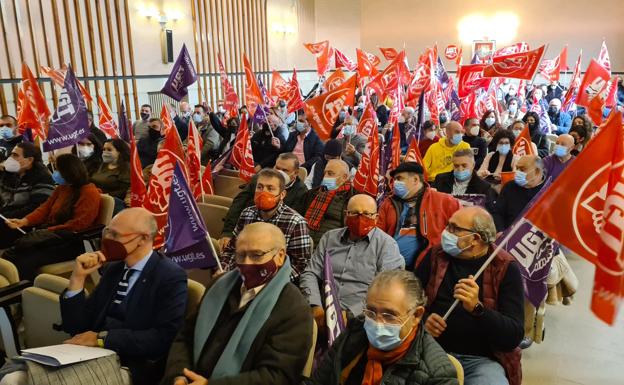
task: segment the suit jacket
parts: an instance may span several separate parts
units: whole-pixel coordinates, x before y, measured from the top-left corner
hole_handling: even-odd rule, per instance
[[[185,271],[169,259],[154,251],[126,299],[127,303],[126,317],[122,328],[109,330],[105,342],[105,348],[115,351],[120,357],[122,365],[130,367],[134,383],[154,384],[162,373],[162,365],[176,334],[183,327],[187,300],[187,277]],[[91,295],[87,297],[84,291],[70,298],[64,298],[64,291],[60,296],[60,301],[63,331],[73,335],[89,331],[103,331],[108,308],[117,290],[117,286],[122,277],[125,262],[113,262],[106,266],[100,282]],[[160,372],[145,366],[148,361],[160,361]]]
[[[314,163],[323,157],[324,144],[314,130],[311,130],[306,137],[303,144],[304,150],[305,163],[300,166],[307,168],[308,173]],[[299,134],[297,131],[291,132],[284,146],[284,152],[292,152],[296,145]]]
[[[474,171],[469,182],[465,194],[482,194],[486,196],[486,209],[490,209],[498,195],[488,182],[485,181],[478,177]],[[435,189],[441,192],[452,194],[454,181],[454,176],[453,172],[450,172],[437,175],[433,185]]]

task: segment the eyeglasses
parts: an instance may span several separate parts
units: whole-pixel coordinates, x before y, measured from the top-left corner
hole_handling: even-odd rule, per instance
[[[135,232],[127,233],[120,233],[107,227],[105,227],[102,231],[102,238],[107,238],[116,240],[120,238],[132,235],[136,235],[140,236],[147,235],[147,234]]]
[[[364,308],[362,312],[368,318],[375,321],[379,320],[383,323],[386,324],[401,325],[407,321],[407,315],[402,316],[398,316],[393,314],[382,312],[383,313],[378,313],[374,311],[367,308]],[[408,315],[412,313],[414,309],[408,310]]]
[[[459,231],[471,232],[472,234],[474,231],[474,230],[461,227],[456,225],[452,223],[448,223],[448,224],[446,227],[446,228],[449,232],[454,234],[458,232]]]
[[[264,251],[254,251],[247,253],[242,253],[236,252],[235,254],[235,258],[240,261],[240,260],[244,260],[245,258],[246,257],[253,261],[258,261],[260,260],[266,255],[272,251],[278,249],[276,248],[271,248],[271,249]]]
[[[351,217],[358,216],[364,216],[368,218],[372,219],[378,214],[376,213],[364,212],[346,211],[346,215]]]

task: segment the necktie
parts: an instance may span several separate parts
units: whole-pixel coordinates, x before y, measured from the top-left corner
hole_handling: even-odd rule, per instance
[[[116,293],[113,302],[115,305],[119,305],[123,302],[127,295],[129,290],[129,280],[132,275],[136,270],[126,268],[123,275],[122,279],[119,281]]]

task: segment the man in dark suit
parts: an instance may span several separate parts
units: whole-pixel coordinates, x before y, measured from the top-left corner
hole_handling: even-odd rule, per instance
[[[438,191],[454,195],[454,196],[468,194],[481,194],[486,196],[486,207],[490,207],[497,194],[492,188],[490,184],[478,177],[475,171],[475,158],[472,149],[457,150],[453,155],[453,171],[445,173],[438,174],[435,179],[433,186]]]
[[[88,346],[98,346],[115,351],[120,357],[121,365],[129,367],[134,384],[156,384],[162,375],[165,359],[174,338],[183,325],[187,299],[187,277],[184,270],[167,258],[153,251],[153,240],[157,230],[157,224],[151,213],[141,208],[129,208],[117,214],[103,233],[102,250],[94,253],[85,253],[78,257],[70,279],[69,287],[60,296],[62,329],[73,336],[66,343]],[[108,261],[103,275],[96,289],[87,297],[84,291],[84,284],[87,276],[103,266]]]
[[[295,126],[296,130],[291,132],[283,148],[283,152],[293,152],[299,159],[301,166],[306,168],[309,173],[312,165],[323,157],[324,144],[308,122],[304,112],[300,112]]]

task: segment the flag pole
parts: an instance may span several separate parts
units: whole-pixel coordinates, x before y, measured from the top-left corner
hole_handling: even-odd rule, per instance
[[[525,219],[523,218],[518,220],[500,243],[496,247],[492,253],[475,274],[473,279],[476,281],[479,277],[484,271],[487,267],[494,259],[497,255],[509,241],[513,235],[517,232],[520,226],[525,223]],[[447,311],[442,318],[445,322],[455,308],[456,308],[460,301],[456,299],[451,306]]]
[[[220,261],[215,248],[213,244],[212,239],[209,234],[208,234],[207,238],[210,249],[214,256],[217,263],[218,271],[216,272],[221,272],[225,271],[223,269]]]
[[[25,235],[26,233],[27,235],[26,231],[25,231],[20,227],[18,227],[14,228],[20,232]],[[9,221],[6,217],[1,214],[0,215],[0,219],[5,220],[3,221],[7,222]]]

